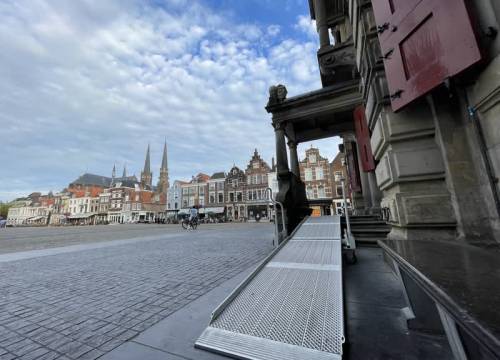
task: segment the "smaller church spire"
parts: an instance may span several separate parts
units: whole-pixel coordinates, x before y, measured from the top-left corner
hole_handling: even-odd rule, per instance
[[[167,149],[167,143],[165,138],[163,153],[161,166],[161,170],[168,170],[168,166]]]
[[[122,178],[126,178],[127,177],[126,164],[127,163],[124,163],[123,174],[122,173]]]
[[[150,144],[148,143],[147,151],[146,156],[144,167],[144,169],[141,173],[141,182],[143,186],[146,186],[151,187],[152,183],[152,176],[150,164]]]
[[[146,156],[144,167],[144,168],[143,172],[148,174],[151,173],[150,168],[150,144],[148,143],[147,151]]]
[[[112,174],[112,175],[113,180],[116,176],[116,164],[113,165]]]

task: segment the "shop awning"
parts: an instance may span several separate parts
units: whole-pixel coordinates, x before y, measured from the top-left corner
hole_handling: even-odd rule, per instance
[[[95,215],[96,214],[80,214],[76,215],[73,215],[68,217],[68,219],[81,219],[88,218]]]
[[[180,209],[178,213],[178,215],[185,215],[189,214],[190,209]]]
[[[202,214],[220,214],[224,213],[224,207],[210,207],[208,208],[203,208],[198,211]]]
[[[31,221],[35,221],[45,218],[44,216],[36,216],[34,217],[28,218],[27,220]]]

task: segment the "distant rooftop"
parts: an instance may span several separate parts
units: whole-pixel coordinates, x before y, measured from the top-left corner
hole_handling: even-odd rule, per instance
[[[112,178],[104,176],[87,173],[85,173],[70,184],[73,185],[94,185],[98,186],[109,187],[111,184]]]
[[[226,176],[227,175],[223,172],[217,172],[213,174],[210,179],[224,179]]]

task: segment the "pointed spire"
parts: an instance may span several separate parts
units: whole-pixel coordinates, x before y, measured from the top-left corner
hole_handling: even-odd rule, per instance
[[[125,162],[123,170],[122,178],[126,178],[127,177],[126,164]]]
[[[150,169],[150,144],[148,143],[147,151],[146,156],[144,167],[143,173],[148,174],[151,172]]]
[[[114,179],[116,176],[116,166],[114,163],[112,171],[112,178]]]
[[[161,166],[161,170],[168,170],[168,166],[167,149],[167,145],[166,140],[165,138],[163,153]]]

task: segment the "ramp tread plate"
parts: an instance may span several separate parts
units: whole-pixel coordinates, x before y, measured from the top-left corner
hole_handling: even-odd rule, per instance
[[[294,239],[306,238],[307,239],[341,239],[341,230],[340,225],[318,224],[315,226],[301,226],[295,234]]]
[[[340,271],[331,271],[265,267],[256,277],[210,326],[233,332],[315,349],[340,354],[342,350],[343,332],[342,299],[341,295],[342,288]]]
[[[273,261],[282,262],[288,262],[329,265],[341,265],[340,247],[338,243],[331,241],[311,242],[313,241],[291,241],[277,254],[274,256]]]
[[[340,224],[340,216],[336,215],[334,216],[324,216],[314,217],[310,217],[306,220],[305,224],[318,223],[331,223]]]
[[[288,344],[285,344],[270,340],[242,334],[236,334],[229,331],[208,327],[196,342],[196,347],[220,353],[225,354],[229,351],[234,356],[240,359],[265,360],[340,360],[341,356],[336,354],[332,354]]]
[[[212,321],[210,325],[198,340],[196,346],[243,359],[267,360],[272,359],[341,359],[344,334],[341,255],[341,241],[289,241],[252,279]],[[305,226],[310,229],[330,228],[340,228],[340,222],[338,225],[326,224],[328,226]],[[329,222],[333,217],[326,217]]]

